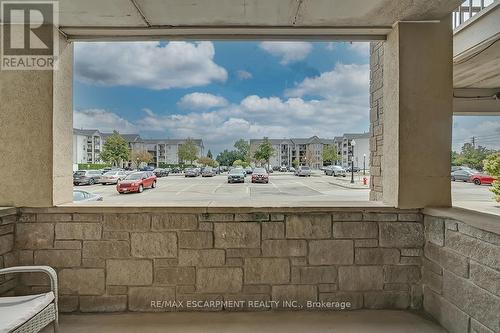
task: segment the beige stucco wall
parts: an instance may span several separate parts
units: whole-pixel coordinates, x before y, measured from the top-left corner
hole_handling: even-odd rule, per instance
[[[384,51],[384,139],[383,174],[384,202],[402,208],[416,208],[430,206],[451,206],[450,179],[449,181],[452,120],[452,36],[451,25],[448,18],[440,22],[415,23],[405,22],[398,23],[388,36]]]
[[[72,86],[72,45],[60,40],[61,65],[58,71],[0,71],[0,169],[2,173],[2,189],[0,193],[0,206],[48,206],[72,200],[71,170]]]

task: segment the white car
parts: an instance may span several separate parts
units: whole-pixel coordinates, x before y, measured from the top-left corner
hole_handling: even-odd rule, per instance
[[[296,169],[295,174],[295,175],[301,177],[299,176],[310,177],[311,175],[311,169],[307,166],[300,166]]]
[[[89,191],[79,190],[75,190],[77,189],[73,190],[73,202],[80,202],[99,201],[103,201],[103,197],[101,195],[88,192]]]
[[[336,166],[336,165],[334,166],[330,166],[325,169],[325,174],[331,176],[337,177],[338,176],[346,177],[346,170],[340,166]]]
[[[99,180],[99,184],[100,183],[104,185],[109,184],[116,184],[120,181],[124,179],[127,175],[125,171],[110,171],[103,174]]]

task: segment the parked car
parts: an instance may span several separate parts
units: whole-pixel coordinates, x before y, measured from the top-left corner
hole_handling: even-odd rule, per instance
[[[496,180],[495,178],[489,175],[482,173],[475,173],[470,176],[470,181],[477,185],[484,185],[482,184],[490,185]]]
[[[360,168],[355,166],[354,167],[352,166],[347,166],[349,167],[345,170],[348,172],[359,172],[360,170]]]
[[[280,172],[287,172],[288,171],[286,166],[281,166],[279,169]]]
[[[346,170],[341,167],[342,166],[332,165],[334,166],[329,166],[325,168],[325,174],[329,176],[337,177],[339,176],[346,177]]]
[[[76,185],[88,184],[91,185],[98,183],[101,177],[101,171],[97,170],[80,170],[73,173],[73,184]]]
[[[127,175],[124,171],[110,171],[105,173],[100,177],[99,181],[102,185],[111,184],[117,184],[119,181],[124,179]]]
[[[74,189],[76,190],[73,190],[73,202],[79,202],[98,201],[103,201],[103,197],[102,196],[97,194],[91,193],[90,192],[78,189],[79,190]]]
[[[190,169],[186,169],[184,172],[185,177],[198,177],[200,174],[198,169],[196,168],[188,168]]]
[[[451,172],[451,181],[461,181],[466,182],[470,181],[470,177],[475,173],[468,169],[458,169],[458,170]]]
[[[269,183],[269,175],[266,169],[264,168],[255,168],[253,171],[251,179],[252,184],[253,183]]]
[[[173,168],[172,168],[171,172],[176,174],[181,172],[181,169],[179,167],[175,167]]]
[[[152,166],[146,166],[142,168],[141,167],[140,171],[152,171],[156,169]]]
[[[101,170],[102,174],[106,173],[113,170],[112,169],[111,167],[106,167]]]
[[[116,189],[120,194],[124,193],[135,192],[142,193],[145,188],[156,188],[157,177],[155,176],[153,172],[149,171],[142,171],[138,172],[135,172],[127,176],[124,180],[117,183]]]
[[[299,166],[296,170],[294,174],[300,177],[300,176],[309,177],[311,176],[311,168],[310,170],[309,166]]]
[[[291,172],[295,173],[296,169],[294,167],[290,167],[289,166],[288,171]]]
[[[250,167],[246,167],[245,170],[246,174],[252,174],[253,173],[253,169]]]
[[[159,168],[157,168],[153,170],[153,173],[159,178],[168,176],[169,172],[168,173],[167,169]]]
[[[477,172],[477,170],[475,170],[469,167],[465,166],[452,166],[451,168],[451,172],[457,171],[460,170],[468,170]]]
[[[242,168],[234,168],[228,172],[228,183],[244,183],[245,181],[246,171]]]
[[[205,167],[202,171],[201,173],[202,177],[212,177],[216,175],[216,171],[211,167]]]

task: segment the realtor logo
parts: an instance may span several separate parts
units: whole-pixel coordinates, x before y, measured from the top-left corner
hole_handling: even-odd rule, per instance
[[[56,56],[58,52],[58,1],[1,1],[1,21],[2,25],[1,48],[1,70],[50,70],[55,69],[56,61]]]

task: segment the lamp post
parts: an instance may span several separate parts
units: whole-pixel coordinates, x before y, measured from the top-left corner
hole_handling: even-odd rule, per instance
[[[351,179],[350,183],[353,184],[354,184],[354,150],[356,142],[353,140],[351,140]]]
[[[365,171],[366,165],[365,166],[366,158],[366,154],[364,154],[363,157],[363,175],[366,175]]]

